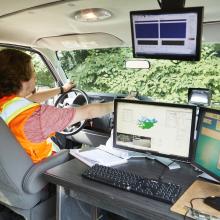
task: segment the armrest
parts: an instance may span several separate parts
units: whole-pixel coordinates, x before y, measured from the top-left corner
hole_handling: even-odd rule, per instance
[[[56,166],[69,160],[70,156],[69,155],[69,150],[65,149],[49,157],[38,163],[33,165],[28,171],[25,176],[23,180],[23,185],[22,183],[23,190],[27,193],[29,193],[33,194],[39,192],[48,182],[44,179],[42,174],[47,170]]]

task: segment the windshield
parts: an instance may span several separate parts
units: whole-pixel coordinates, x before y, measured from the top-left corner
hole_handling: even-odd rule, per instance
[[[188,88],[206,88],[212,90],[212,102],[220,102],[220,44],[203,44],[201,60],[198,62],[181,61],[176,62],[168,60],[150,60],[151,65],[150,69],[125,69],[125,60],[132,58],[132,48],[118,48],[98,49],[88,50],[66,51],[60,51],[58,54],[63,68],[68,78],[75,81],[78,87],[88,92],[105,93],[122,93],[127,94],[133,92],[138,92],[140,95],[150,97],[155,101],[159,101],[181,103],[188,103]]]

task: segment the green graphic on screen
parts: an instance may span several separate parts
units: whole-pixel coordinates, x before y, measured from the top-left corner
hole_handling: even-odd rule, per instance
[[[154,118],[148,118],[143,116],[139,119],[138,120],[138,127],[144,129],[149,129],[153,127],[157,122],[158,121]]]

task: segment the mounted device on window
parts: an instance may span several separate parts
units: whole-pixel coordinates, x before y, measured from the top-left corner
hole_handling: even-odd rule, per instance
[[[211,97],[212,95],[210,90],[205,88],[189,88],[188,91],[188,103],[197,105],[202,106],[206,106],[210,105],[211,101]]]

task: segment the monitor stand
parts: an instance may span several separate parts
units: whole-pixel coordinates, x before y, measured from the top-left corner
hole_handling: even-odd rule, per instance
[[[144,153],[140,152],[130,151],[128,149],[127,153],[128,151],[128,156],[131,158],[140,158],[138,157],[143,158],[145,158],[154,160],[155,158],[156,157],[149,153]]]
[[[172,160],[168,158],[157,156],[153,156],[156,158],[154,159],[166,166],[171,170],[175,169],[179,169],[180,167],[180,165]]]
[[[180,165],[172,160],[168,158],[157,156],[153,155],[149,153],[144,153],[129,151],[128,155],[129,154],[132,158],[142,157],[146,157],[144,158],[155,160],[164,165],[165,167],[166,165],[169,169],[170,170],[179,169],[180,167]]]
[[[219,183],[220,183],[220,181],[219,181],[207,174],[207,173],[204,172],[201,174],[197,176],[208,180],[209,180]]]

